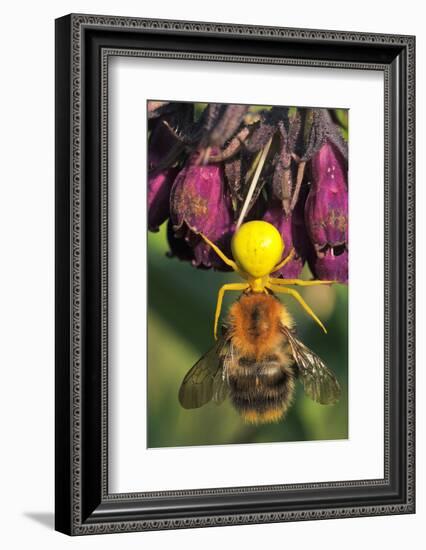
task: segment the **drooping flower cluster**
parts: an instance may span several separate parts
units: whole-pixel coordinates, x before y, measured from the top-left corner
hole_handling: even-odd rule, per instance
[[[346,283],[348,278],[348,227],[347,144],[342,135],[342,112],[336,110],[279,107],[259,108],[247,105],[203,104],[152,101],[148,103],[149,142],[148,149],[148,227],[155,232],[166,220],[170,255],[191,262],[196,267],[227,271],[227,267],[201,237],[201,232],[231,257],[230,240],[239,223],[252,219],[264,219],[277,227],[283,238],[286,256],[294,248],[294,257],[276,276],[298,278],[306,261],[315,278]]]

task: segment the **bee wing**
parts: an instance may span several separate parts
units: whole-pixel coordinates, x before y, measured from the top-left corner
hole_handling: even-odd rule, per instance
[[[229,392],[229,388],[228,381],[225,375],[224,367],[219,368],[214,378],[213,383],[213,401],[219,406],[227,397]]]
[[[294,359],[298,367],[300,376],[304,387],[304,392],[308,397],[321,404],[334,404],[339,401],[341,394],[341,388],[334,374],[324,363],[318,355],[317,355],[300,341],[295,336],[287,327],[283,327],[283,331],[288,339]]]
[[[187,409],[199,408],[209,402],[212,398],[218,403],[223,393],[221,387],[223,363],[220,353],[224,343],[223,339],[219,339],[215,346],[202,356],[188,372],[183,379],[179,392],[179,401],[182,406]]]

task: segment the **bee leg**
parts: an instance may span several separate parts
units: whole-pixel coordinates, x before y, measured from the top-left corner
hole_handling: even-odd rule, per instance
[[[292,260],[295,254],[295,249],[293,248],[288,256],[278,264],[275,266],[271,272],[273,273],[277,271],[283,267],[289,262]]]
[[[235,262],[227,257],[219,248],[204,235],[201,232],[200,235],[203,239],[216,253],[222,260],[225,264],[229,266],[236,272],[240,274],[241,274],[241,272]]]
[[[287,294],[292,296],[299,302],[302,307],[308,314],[322,329],[326,333],[328,332],[323,324],[308,305],[303,299],[298,292],[292,289],[281,286],[275,285],[268,283],[266,286],[275,292],[280,293]]]
[[[307,286],[311,286],[336,283],[337,281],[320,280],[308,281],[303,280],[299,279],[294,279],[276,278],[270,277],[269,280],[272,284],[283,285],[290,285]]]
[[[246,290],[250,286],[246,283],[232,283],[224,285],[219,289],[216,308],[215,314],[214,327],[214,337],[217,341],[217,329],[218,321],[220,316],[223,298],[225,292],[233,290],[234,291],[241,291]]]

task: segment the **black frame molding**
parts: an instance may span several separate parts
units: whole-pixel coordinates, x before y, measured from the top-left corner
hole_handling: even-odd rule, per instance
[[[415,37],[407,36],[160,20],[73,14],[56,20],[56,429],[56,529],[69,535],[77,535],[133,531],[411,513],[415,512],[414,389],[414,317],[415,83]],[[107,444],[108,364],[107,344],[108,286],[107,274],[108,182],[107,130],[108,118],[108,59],[116,55],[161,58],[309,66],[383,71],[385,86],[385,197],[385,388],[384,479],[358,481],[121,494],[108,494]]]

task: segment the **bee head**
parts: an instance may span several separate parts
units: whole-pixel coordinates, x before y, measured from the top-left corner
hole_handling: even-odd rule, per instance
[[[251,277],[260,278],[270,274],[281,259],[284,249],[284,242],[278,230],[271,224],[267,222],[255,220],[244,223],[235,233],[231,242],[231,246],[234,259],[240,268]]]

